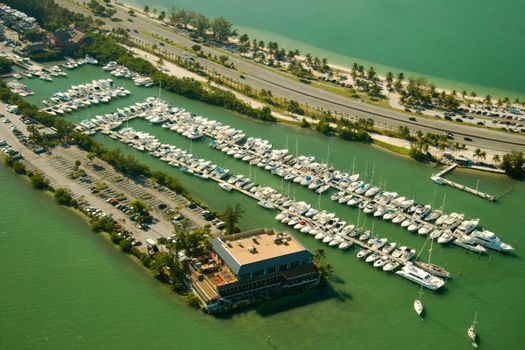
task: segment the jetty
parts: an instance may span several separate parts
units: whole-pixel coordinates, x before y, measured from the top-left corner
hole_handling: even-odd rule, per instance
[[[447,185],[461,190],[487,200],[494,202],[497,198],[494,196],[484,192],[480,191],[476,188],[476,189],[472,188],[451,180],[445,179],[443,176],[448,173],[455,169],[459,165],[456,163],[452,163],[452,164],[435,174],[431,175],[431,180],[441,185]]]

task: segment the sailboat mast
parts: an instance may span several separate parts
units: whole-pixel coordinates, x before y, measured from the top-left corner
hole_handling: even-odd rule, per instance
[[[430,264],[432,250],[433,248],[433,239],[431,239],[431,244],[429,250],[428,264],[429,262]]]

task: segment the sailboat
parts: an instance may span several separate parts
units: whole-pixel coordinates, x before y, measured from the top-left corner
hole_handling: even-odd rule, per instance
[[[475,327],[477,323],[477,313],[476,311],[475,317],[472,324],[471,325],[468,330],[467,333],[468,336],[472,342],[472,346],[477,349],[478,347],[478,345],[476,341],[477,337],[477,333]]]
[[[417,266],[426,271],[437,276],[445,278],[449,278],[450,276],[450,272],[445,269],[444,268],[434,264],[430,263],[431,256],[433,243],[433,239],[432,238],[431,243],[429,250],[429,255],[428,262],[417,261],[415,262],[416,266]]]
[[[418,315],[421,320],[423,320],[422,315],[421,317],[424,308],[422,303],[421,301],[421,297],[423,293],[422,288],[422,286],[421,286],[419,294],[419,298],[416,298],[413,305],[414,309]]]

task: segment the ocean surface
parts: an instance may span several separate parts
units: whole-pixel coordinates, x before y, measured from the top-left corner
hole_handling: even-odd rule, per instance
[[[329,287],[262,304],[233,315],[214,317],[191,308],[100,235],[92,233],[83,219],[75,213],[57,205],[49,195],[33,189],[27,180],[0,164],[0,246],[4,247],[0,260],[0,349],[192,349],[199,348],[222,349],[357,349],[370,348],[407,349],[471,349],[466,331],[477,311],[480,347],[484,349],[519,349],[525,341],[522,324],[525,314],[521,291],[525,288],[525,270],[523,241],[525,184],[500,176],[458,170],[449,177],[474,187],[479,179],[479,189],[496,195],[513,188],[494,204],[457,190],[436,185],[428,178],[437,169],[366,145],[348,142],[295,127],[264,124],[215,107],[163,92],[162,97],[173,104],[242,129],[250,136],[269,138],[275,147],[287,147],[302,154],[312,155],[341,169],[354,169],[368,180],[421,202],[445,207],[446,212],[463,212],[470,218],[480,217],[483,226],[496,232],[517,250],[515,255],[492,253],[481,257],[454,246],[434,245],[431,261],[449,269],[453,276],[439,293],[424,291],[425,321],[419,320],[411,305],[419,292],[419,286],[397,276],[383,272],[356,258],[356,248],[343,252],[289,229],[273,220],[276,213],[257,206],[255,202],[239,194],[225,192],[214,183],[184,174],[162,162],[102,135],[94,136],[99,142],[133,155],[154,169],[164,170],[177,177],[196,196],[220,212],[226,204],[240,202],[245,212],[241,222],[242,228],[271,227],[290,232],[310,249],[324,248],[336,274]],[[327,194],[320,196],[297,185],[289,185],[267,171],[253,168],[208,147],[208,140],[190,142],[175,133],[141,120],[129,122],[135,129],[152,133],[165,142],[172,143],[239,173],[337,214],[341,219],[373,229],[379,236],[421,250],[426,240],[393,224],[360,214],[358,210],[332,202]],[[66,90],[70,85],[111,76],[99,68],[84,66],[51,83],[38,80],[23,80],[37,93],[28,99],[36,103],[56,91]],[[130,80],[113,78],[115,83],[131,90],[131,96],[117,99],[106,105],[89,108],[63,118],[75,121],[112,111],[157,94],[158,90],[135,87]],[[428,256],[426,247],[421,254],[423,260]]]
[[[525,22],[523,18],[525,2],[520,0],[483,1],[457,0],[392,0],[305,0],[301,1],[287,0],[125,0],[125,2],[141,7],[146,4],[153,8],[169,10],[174,7],[196,10],[210,17],[223,16],[234,23],[239,32],[267,41],[277,41],[287,49],[298,49],[303,53],[310,52],[313,56],[326,57],[330,62],[350,67],[356,61],[366,66],[373,65],[382,73],[403,71],[408,75],[424,76],[437,85],[456,90],[474,90],[481,94],[525,98],[525,35]]]

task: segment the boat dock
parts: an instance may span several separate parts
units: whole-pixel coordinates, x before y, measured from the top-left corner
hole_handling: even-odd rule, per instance
[[[458,165],[457,163],[453,163],[447,167],[439,172],[433,175],[433,176],[441,178],[441,177],[450,172],[459,166]]]
[[[480,191],[450,180],[443,178],[439,178],[439,179],[442,183],[442,184],[450,186],[459,189],[477,196],[481,198],[486,199],[493,202],[496,201],[496,197],[487,193]]]
[[[455,169],[459,165],[456,163],[452,163],[452,164],[439,172],[431,176],[431,180],[441,185],[447,185],[459,189],[477,196],[481,198],[486,199],[493,202],[497,199],[496,197],[487,193],[472,188],[450,180],[444,178],[443,176],[448,173]]]
[[[368,239],[362,241],[354,237],[351,237],[347,235],[341,235],[342,238],[363,249],[369,250],[372,252],[367,255],[377,254],[381,257],[384,257],[402,266],[406,265],[411,259],[406,260],[400,257],[392,256],[391,252],[388,253],[382,250],[382,246],[378,248],[367,244]],[[217,184],[221,184],[227,186],[233,190],[237,191],[257,201],[264,199],[259,196],[257,190],[256,192],[252,192],[241,187],[234,185],[223,179],[215,176],[209,176],[208,179],[214,180]],[[294,213],[294,216],[301,220],[305,221],[315,228],[320,230],[324,230],[321,224],[317,223],[310,217],[298,213]],[[169,164],[174,163],[179,167],[185,167],[195,173],[198,173],[200,170],[192,165],[177,159],[172,159]],[[281,212],[289,210],[285,207],[277,203],[273,203],[272,208],[266,208],[269,210],[277,210]],[[108,131],[107,134],[115,139],[123,141],[121,136],[118,132],[112,131]],[[265,189],[261,185],[260,188]]]

